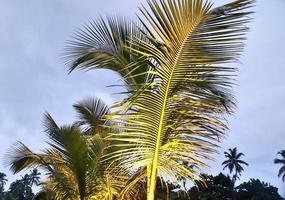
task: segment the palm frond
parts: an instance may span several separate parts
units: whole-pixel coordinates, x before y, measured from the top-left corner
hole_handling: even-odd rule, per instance
[[[274,159],[274,163],[277,164],[282,164],[281,168],[280,168],[278,173],[278,177],[282,177],[282,180],[284,183],[285,179],[285,158],[284,160],[285,156],[285,150],[283,150],[277,153],[281,155],[281,159],[278,158]]]
[[[139,30],[139,25],[123,18],[111,17],[106,19],[100,18],[92,21],[82,29],[76,33],[72,40],[68,41],[68,45],[65,49],[65,56],[69,68],[69,72],[71,72],[75,69],[79,69],[88,70],[100,68],[112,70],[124,77],[128,75],[133,78],[123,79],[127,84],[126,87],[136,87],[145,82],[148,78],[146,73],[149,63],[143,56],[139,55],[135,52],[130,50],[129,48],[133,48],[133,38],[139,38],[145,41],[147,40]],[[136,65],[132,64],[136,62]]]
[[[97,134],[101,134],[105,133],[103,126],[106,125],[106,116],[109,112],[109,108],[101,99],[95,98],[88,98],[82,101],[81,101],[74,105],[73,106],[77,112],[78,114],[78,119],[77,123],[78,125],[86,127],[86,132],[93,135]]]
[[[285,160],[283,159],[274,159],[274,163],[277,164],[284,164],[285,166]]]
[[[13,145],[6,154],[5,159],[6,157],[6,164],[10,166],[10,170],[14,173],[17,173],[25,169],[30,168],[40,167],[51,170],[50,166],[50,160],[43,154],[39,154],[35,153],[27,147],[27,146],[20,142],[18,142]]]
[[[242,160],[236,160],[237,163],[247,165],[247,166],[250,165],[246,162]]]
[[[86,192],[86,173],[88,169],[88,146],[84,138],[81,136],[82,134],[80,130],[77,126],[65,126],[61,127],[59,132],[51,137],[51,141],[49,143],[54,149],[60,153],[63,158],[65,162],[67,167],[72,171],[74,176],[76,179],[79,193],[80,197],[84,197]]]
[[[59,127],[55,121],[52,117],[47,111],[44,115],[43,121],[43,125],[45,129],[44,131],[49,135],[52,135],[59,130]]]
[[[280,154],[284,159],[285,157],[285,150],[283,150],[277,153]]]
[[[179,177],[190,181],[197,178],[199,169],[207,166],[205,160],[212,159],[210,154],[216,151],[217,144],[227,128],[223,115],[231,113],[235,103],[231,93],[232,77],[235,71],[235,67],[227,67],[226,64],[236,61],[243,47],[243,40],[248,29],[245,25],[251,20],[247,16],[252,12],[244,11],[254,2],[250,0],[239,0],[225,6],[224,14],[211,10],[211,4],[200,0],[186,0],[170,1],[162,0],[158,3],[154,0],[149,0],[148,5],[150,10],[143,7],[141,10],[144,17],[140,19],[150,42],[137,39],[132,49],[142,55],[147,57],[155,67],[149,72],[154,76],[151,85],[147,84],[143,92],[139,88],[137,97],[126,102],[126,106],[130,108],[129,112],[113,116],[113,119],[125,125],[123,131],[110,137],[114,141],[121,141],[124,148],[116,153],[110,154],[110,158],[122,159],[122,164],[131,169],[151,166],[150,188],[155,188],[157,174],[161,177],[167,177],[177,183]],[[190,170],[184,166],[183,162],[191,163],[196,167]],[[115,126],[111,128],[119,128]]]
[[[282,177],[282,178],[283,183],[285,179],[285,166],[283,166],[279,169],[278,176],[278,177]]]

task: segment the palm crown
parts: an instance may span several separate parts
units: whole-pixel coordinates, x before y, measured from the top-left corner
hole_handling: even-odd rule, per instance
[[[231,91],[232,77],[236,69],[225,65],[236,60],[242,49],[246,29],[245,24],[249,22],[248,16],[251,12],[244,10],[252,6],[252,0],[238,0],[220,7],[213,9],[211,3],[200,0],[162,0],[158,2],[151,0],[147,2],[150,9],[140,8],[143,17],[139,18],[140,24],[134,28],[124,21],[116,20],[100,20],[89,25],[77,35],[77,39],[67,48],[67,56],[71,61],[70,69],[82,69],[105,68],[118,72],[122,77],[128,89],[128,97],[117,104],[120,109],[108,116],[117,123],[109,128],[120,131],[108,137],[113,141],[119,141],[122,149],[109,155],[109,159],[115,159],[123,168],[133,171],[137,169],[146,168],[149,198],[153,200],[157,176],[180,183],[181,178],[190,181],[198,178],[199,169],[208,165],[204,161],[211,158],[210,153],[215,152],[217,144],[227,128],[222,115],[231,113],[234,106],[234,102]],[[190,168],[182,163],[189,163],[194,167]]]
[[[58,126],[49,114],[45,114],[44,123],[45,129],[48,139],[49,148],[39,153],[35,153],[22,143],[17,143],[7,157],[13,172],[16,173],[24,169],[32,167],[39,167],[45,171],[49,178],[43,184],[50,189],[44,189],[42,193],[48,193],[49,190],[55,191],[56,198],[61,199],[85,199],[89,198],[98,199],[112,199],[112,195],[118,195],[119,189],[124,186],[126,180],[121,177],[115,180],[115,175],[111,175],[105,170],[106,164],[101,161],[104,154],[107,143],[102,139],[105,137],[104,128],[100,127],[107,121],[103,118],[108,112],[108,108],[100,99],[88,99],[73,105],[78,113],[79,120],[74,124],[70,126]],[[37,175],[37,171],[33,171],[33,175]]]
[[[6,174],[4,173],[0,173],[0,189],[3,190],[4,190],[4,187],[6,183],[8,180],[6,178]],[[0,192],[4,192],[2,191],[0,191]]]
[[[274,159],[274,163],[277,164],[282,164],[281,168],[280,168],[278,173],[278,177],[282,177],[282,180],[284,183],[285,179],[285,150],[283,150],[277,153],[281,155],[281,159],[278,158]]]
[[[224,152],[225,156],[227,159],[221,164],[224,165],[224,169],[228,168],[231,174],[234,170],[235,172],[233,176],[233,180],[234,182],[238,179],[241,174],[241,172],[245,169],[243,169],[242,165],[247,165],[249,164],[242,160],[241,161],[241,157],[245,155],[243,153],[239,153],[237,152],[237,148],[232,148],[234,149],[229,149],[229,152]]]

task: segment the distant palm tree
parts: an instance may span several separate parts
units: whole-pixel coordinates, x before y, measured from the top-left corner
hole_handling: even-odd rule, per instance
[[[33,185],[35,180],[34,179],[33,175],[28,174],[24,174],[26,175],[22,176],[21,180],[20,180],[22,184],[23,188],[23,193],[22,193],[24,197],[29,197],[31,193],[31,189]]]
[[[281,150],[281,151],[277,153],[280,154],[282,158],[280,159],[278,158],[274,159],[274,163],[277,164],[282,164],[281,168],[280,168],[278,173],[278,177],[282,177],[282,180],[284,183],[285,179],[285,150]]]
[[[41,173],[39,172],[37,168],[33,168],[35,169],[31,170],[29,176],[30,180],[30,184],[32,187],[35,183],[35,185],[39,185],[40,183],[40,177]]]
[[[0,173],[0,187],[3,187],[6,183],[8,180],[6,178],[6,174],[1,172]]]
[[[221,164],[224,165],[223,171],[226,168],[228,168],[231,175],[234,171],[233,178],[233,180],[235,183],[238,178],[239,180],[239,177],[244,169],[243,169],[242,165],[247,165],[249,164],[239,158],[245,155],[243,153],[239,153],[238,154],[237,149],[236,147],[232,149],[230,147],[229,152],[224,152],[225,156],[227,159]]]
[[[8,180],[6,178],[6,174],[1,172],[0,173],[0,196],[1,194],[4,190],[4,187],[6,183]]]

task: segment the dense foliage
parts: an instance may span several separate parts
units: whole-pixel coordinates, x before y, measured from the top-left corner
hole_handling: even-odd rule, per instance
[[[40,178],[40,174],[37,169],[33,169],[29,174],[25,174],[25,175],[21,177],[22,178],[11,183],[8,190],[4,192],[4,187],[5,183],[9,180],[5,179],[2,178],[7,176],[3,173],[0,173],[0,200],[32,200],[35,195],[34,194],[32,190],[32,188],[35,184],[36,187],[39,183]]]
[[[241,184],[235,187],[233,181],[230,176],[227,176],[221,173],[216,176],[209,175],[205,174],[201,175],[204,180],[204,183],[197,183],[197,185],[192,187],[186,192],[178,185],[175,185],[171,183],[164,183],[160,182],[157,184],[156,191],[157,195],[156,199],[159,200],[229,200],[285,200],[278,193],[278,189],[275,187],[258,179],[250,179],[250,181]],[[1,188],[0,200],[51,200],[55,199],[55,194],[50,190],[46,188],[42,188],[44,189],[36,195],[32,192],[32,180],[31,175],[26,174],[22,179],[16,181],[11,184],[8,190],[4,192],[4,188]],[[140,187],[140,195],[136,198],[142,200],[146,199],[145,187]],[[29,181],[25,180],[28,178]]]

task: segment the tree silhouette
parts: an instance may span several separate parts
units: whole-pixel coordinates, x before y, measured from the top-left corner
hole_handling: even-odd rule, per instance
[[[282,180],[284,183],[285,179],[285,150],[283,150],[277,153],[280,154],[282,158],[280,159],[278,158],[274,159],[274,163],[277,164],[282,164],[281,168],[280,168],[278,173],[278,177],[282,177]]]
[[[1,172],[0,175],[0,188],[4,188],[5,185],[8,180],[6,178],[6,174]]]
[[[229,169],[231,175],[234,171],[233,178],[232,177],[234,184],[238,178],[239,180],[239,177],[244,169],[243,169],[242,165],[247,165],[249,164],[239,158],[245,155],[243,153],[239,153],[238,154],[237,149],[236,147],[232,149],[230,147],[229,152],[224,152],[225,156],[227,159],[221,164],[225,166],[224,167],[223,170],[227,168]]]
[[[35,185],[39,185],[40,183],[40,177],[41,173],[39,172],[37,168],[34,168],[34,169],[30,171],[29,178],[30,184],[31,186]]]
[[[6,183],[8,180],[6,178],[6,174],[1,172],[0,175],[0,200],[2,200],[4,196],[4,187]]]
[[[278,188],[275,187],[258,179],[250,179],[250,181],[240,184],[236,189],[237,194],[236,197],[237,200],[245,200],[249,199],[254,200],[284,200],[278,193]]]
[[[199,182],[188,191],[189,196],[191,200],[209,199],[214,200],[223,200],[232,199],[232,197],[234,190],[234,183],[232,179],[227,175],[227,176],[221,173],[216,176],[205,174],[201,174],[202,182]]]
[[[32,191],[32,187],[30,184],[30,179],[28,174],[26,174],[19,180],[17,180],[11,183],[9,189],[5,195],[4,199],[10,200],[32,200],[34,196],[34,195]]]

